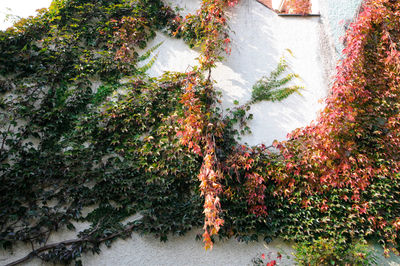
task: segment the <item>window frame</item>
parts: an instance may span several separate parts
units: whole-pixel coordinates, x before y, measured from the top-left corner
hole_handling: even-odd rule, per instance
[[[296,17],[305,17],[316,16],[320,16],[320,14],[319,10],[315,13],[314,14],[312,9],[311,12],[312,13],[302,14],[291,14],[285,13],[283,12],[284,6],[287,0],[270,0],[270,5],[268,5],[268,1],[258,0],[257,1],[262,4],[276,13],[280,16],[284,16],[291,17],[291,16]],[[310,0],[312,6],[319,0]]]

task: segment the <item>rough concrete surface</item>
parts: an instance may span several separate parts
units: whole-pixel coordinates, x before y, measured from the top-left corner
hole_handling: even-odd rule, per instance
[[[320,0],[320,10],[321,14],[325,19],[328,31],[332,38],[335,48],[337,57],[338,56],[339,58],[344,47],[341,39],[344,35],[347,27],[353,20],[358,13],[362,0]]]

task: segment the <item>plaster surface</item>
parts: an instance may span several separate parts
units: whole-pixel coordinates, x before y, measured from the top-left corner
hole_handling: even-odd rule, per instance
[[[327,88],[323,81],[322,62],[320,58],[319,37],[318,29],[320,22],[319,17],[281,17],[256,1],[245,0],[232,10],[230,23],[232,44],[232,52],[213,72],[213,76],[217,83],[217,87],[223,92],[222,103],[223,108],[233,107],[233,101],[238,100],[242,105],[251,98],[252,87],[262,76],[267,75],[276,68],[280,58],[284,55],[289,64],[288,72],[298,74],[302,80],[296,80],[297,85],[305,86],[300,95],[294,94],[280,102],[261,102],[252,106],[250,113],[254,113],[254,118],[249,125],[253,133],[242,137],[242,141],[252,145],[264,144],[268,146],[275,140],[284,140],[287,134],[296,128],[308,125],[312,120],[316,119],[318,111],[323,107],[318,101],[327,95]],[[293,56],[288,53],[287,48],[291,51]]]
[[[242,137],[242,142],[252,145],[264,144],[268,146],[275,140],[284,140],[289,132],[299,127],[306,126],[317,117],[317,113],[323,106],[319,101],[327,95],[327,87],[323,78],[323,69],[321,57],[319,35],[320,19],[316,17],[281,17],[261,4],[254,0],[242,0],[238,6],[230,10],[230,20],[229,24],[231,31],[232,53],[212,71],[212,76],[216,83],[216,88],[222,92],[222,109],[231,108],[236,99],[242,104],[250,100],[252,87],[262,76],[267,75],[276,68],[281,57],[284,55],[290,66],[288,72],[299,74],[302,79],[295,82],[304,87],[300,94],[294,94],[281,102],[263,102],[255,104],[249,112],[254,114],[254,119],[249,124],[253,133]],[[168,36],[159,35],[149,46],[150,47],[164,40],[163,44],[158,50],[159,55],[155,65],[147,72],[151,76],[158,76],[164,71],[185,71],[195,64],[198,52],[192,50],[185,45],[182,40],[171,40]],[[183,5],[194,11],[199,5],[199,0],[188,0]],[[182,5],[182,1],[176,0],[172,4]],[[287,49],[293,53],[292,57]]]
[[[205,251],[201,241],[195,240],[196,234],[201,233],[201,229],[195,228],[190,232],[183,236],[170,236],[167,242],[163,243],[151,236],[141,236],[135,233],[129,238],[124,240],[120,239],[114,242],[110,248],[100,245],[101,252],[98,256],[90,253],[83,255],[82,259],[83,265],[90,266],[111,266],[115,265],[134,266],[195,266],[199,265],[216,266],[237,266],[252,265],[252,258],[260,258],[261,254],[265,254],[266,258],[272,260],[277,259],[278,252],[282,255],[282,259],[277,261],[277,265],[286,266],[295,265],[292,247],[293,243],[289,243],[276,239],[272,242],[268,244],[263,242],[241,243],[233,239],[216,242],[212,251]],[[31,250],[29,245],[18,245],[12,253],[0,249],[0,265],[5,265],[28,254]],[[383,249],[376,245],[370,245],[376,259],[376,265],[383,266],[400,266],[400,258],[393,255],[389,258],[383,258]],[[70,231],[60,231],[49,240],[49,244],[63,240],[76,238],[74,232]],[[22,265],[31,266],[50,266],[55,264],[44,262],[38,259],[34,259]],[[78,231],[87,228],[88,224],[75,224]]]
[[[341,39],[344,35],[347,27],[349,23],[353,21],[353,20],[357,14],[363,0],[320,0],[320,10],[321,14],[325,20],[327,25],[326,29],[331,36],[334,44],[337,57],[339,58],[343,49],[344,49],[343,42]]]
[[[282,258],[279,262],[279,265],[294,265],[291,246],[279,240],[275,240],[271,243],[267,245],[261,242],[245,243],[240,243],[233,239],[216,243],[212,251],[205,251],[202,242],[195,240],[196,234],[201,232],[201,229],[195,229],[183,236],[171,236],[167,242],[163,243],[151,236],[141,236],[137,234],[133,234],[131,238],[115,241],[110,248],[101,245],[101,255],[85,254],[82,258],[83,265],[90,266],[109,266],[113,265],[140,266],[155,266],[159,265],[168,266],[207,265],[226,265],[235,266],[252,265],[251,260],[256,257],[260,257],[264,253],[267,258],[276,259],[278,251],[282,254]],[[13,254],[0,250],[0,265],[4,265],[24,256],[30,252],[30,247],[21,245],[15,249]],[[49,266],[53,264],[43,262],[38,259],[33,259],[23,265],[36,266]],[[59,233],[57,237],[49,242],[58,240],[75,238],[72,233],[64,232]],[[84,224],[82,228],[86,228]]]

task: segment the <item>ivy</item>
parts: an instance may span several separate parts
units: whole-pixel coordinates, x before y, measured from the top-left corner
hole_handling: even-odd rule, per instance
[[[288,86],[297,77],[294,73],[281,77],[288,66],[283,58],[275,71],[254,84],[251,102],[233,108],[225,116],[220,109],[218,95],[211,77],[212,70],[230,51],[230,45],[227,10],[236,6],[237,0],[203,0],[198,13],[182,17],[161,1],[101,1],[67,0],[53,2],[49,10],[43,10],[36,16],[17,22],[14,27],[0,33],[0,182],[0,243],[3,248],[11,248],[17,242],[31,243],[35,250],[11,265],[22,263],[34,257],[57,263],[80,262],[81,254],[90,251],[98,254],[102,243],[108,246],[116,239],[128,237],[132,232],[152,234],[164,241],[170,233],[180,235],[197,226],[203,225],[203,239],[206,249],[211,248],[216,237],[234,237],[241,241],[256,241],[261,237],[268,242],[277,237],[299,242],[299,261],[321,261],[317,254],[310,259],[301,253],[315,250],[317,245],[326,245],[326,254],[340,260],[335,253],[365,250],[363,245],[346,245],[342,243],[358,243],[361,238],[377,240],[385,247],[385,254],[399,249],[398,231],[400,227],[399,124],[399,2],[388,0],[366,0],[358,19],[350,28],[347,37],[346,57],[339,67],[337,76],[325,108],[315,124],[293,131],[287,141],[274,143],[274,147],[238,145],[239,135],[249,133],[250,105],[265,100],[278,101],[301,89],[297,86]],[[184,73],[166,73],[158,78],[150,78],[145,73],[157,59],[154,53],[161,44],[149,48],[146,43],[155,37],[156,31],[164,31],[172,36],[181,37],[191,46],[200,48],[199,65]],[[61,229],[74,230],[75,222],[90,222],[89,228],[78,233],[77,238],[47,245],[48,236]],[[143,67],[137,65],[145,60],[150,60]],[[87,206],[93,209],[86,215]]]
[[[279,185],[277,191],[303,206],[303,213],[310,211],[310,217],[319,217],[314,222],[298,221],[291,231],[304,230],[305,225],[311,231],[303,237],[309,236],[315,239],[320,235],[339,234],[349,239],[362,236],[368,236],[378,239],[385,249],[386,256],[391,251],[398,255],[399,242],[398,235],[398,221],[400,216],[398,200],[399,176],[398,122],[399,80],[399,52],[398,11],[400,7],[396,1],[381,1],[369,0],[364,3],[358,19],[352,25],[346,36],[347,46],[344,52],[346,57],[338,68],[338,73],[330,95],[326,101],[326,105],[317,122],[303,129],[295,130],[290,136],[289,140],[277,145],[285,159],[283,169],[275,178]]]
[[[148,59],[160,44],[147,50],[141,57],[138,53],[155,34],[156,30],[174,31],[174,12],[160,1],[78,1],[55,1],[48,11],[42,10],[39,16],[20,21],[12,28],[0,33],[1,81],[2,89],[0,170],[2,186],[1,190],[0,243],[3,248],[11,248],[17,241],[28,242],[38,249],[15,263],[20,263],[36,256],[47,261],[68,263],[74,260],[79,263],[81,254],[88,251],[99,252],[101,243],[108,245],[116,238],[129,236],[132,231],[153,234],[165,241],[169,233],[182,234],[199,224],[201,213],[201,199],[196,193],[196,182],[190,177],[199,171],[199,159],[182,148],[176,135],[177,117],[183,113],[179,100],[182,91],[183,75],[170,73],[156,80],[148,78],[144,73],[154,63],[155,57],[142,67],[137,66],[138,62]],[[49,235],[63,228],[74,230],[74,222],[89,221],[91,227],[79,233],[77,239],[46,245]],[[125,224],[124,220],[137,213],[141,214],[141,219]],[[83,215],[84,208],[95,207],[87,216]],[[131,33],[136,33],[137,38],[131,39]]]
[[[288,65],[285,59],[281,58],[276,70],[272,71],[269,77],[263,77],[253,86],[252,95],[250,103],[251,104],[262,101],[281,101],[289,96],[294,93],[299,93],[299,89],[303,89],[301,86],[295,85],[287,87],[282,87],[285,86],[295,78],[299,78],[298,74],[289,73],[284,77],[280,79],[278,78],[288,69]]]

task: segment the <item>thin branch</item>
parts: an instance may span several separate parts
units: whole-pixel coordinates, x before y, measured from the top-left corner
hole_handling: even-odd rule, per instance
[[[4,150],[5,140],[6,142],[6,137],[4,137],[2,141],[2,144],[0,148],[0,151]],[[11,125],[10,123],[8,126],[7,133],[10,131]]]
[[[31,252],[24,257],[5,265],[6,266],[15,266],[30,260],[37,256],[41,253],[55,248],[61,245],[65,246],[69,246],[80,243],[84,242],[101,243],[119,236],[125,233],[132,232],[135,226],[136,225],[131,225],[124,229],[124,230],[106,237],[99,239],[92,239],[88,238],[78,239],[73,239],[47,245],[41,247]]]
[[[62,241],[57,243],[46,245],[35,250],[34,250],[28,254],[24,257],[15,261],[5,265],[6,266],[11,266],[18,265],[22,263],[30,260],[39,254],[45,251],[55,248],[60,245],[64,245],[67,246],[85,241],[85,239],[71,239],[73,240]]]

